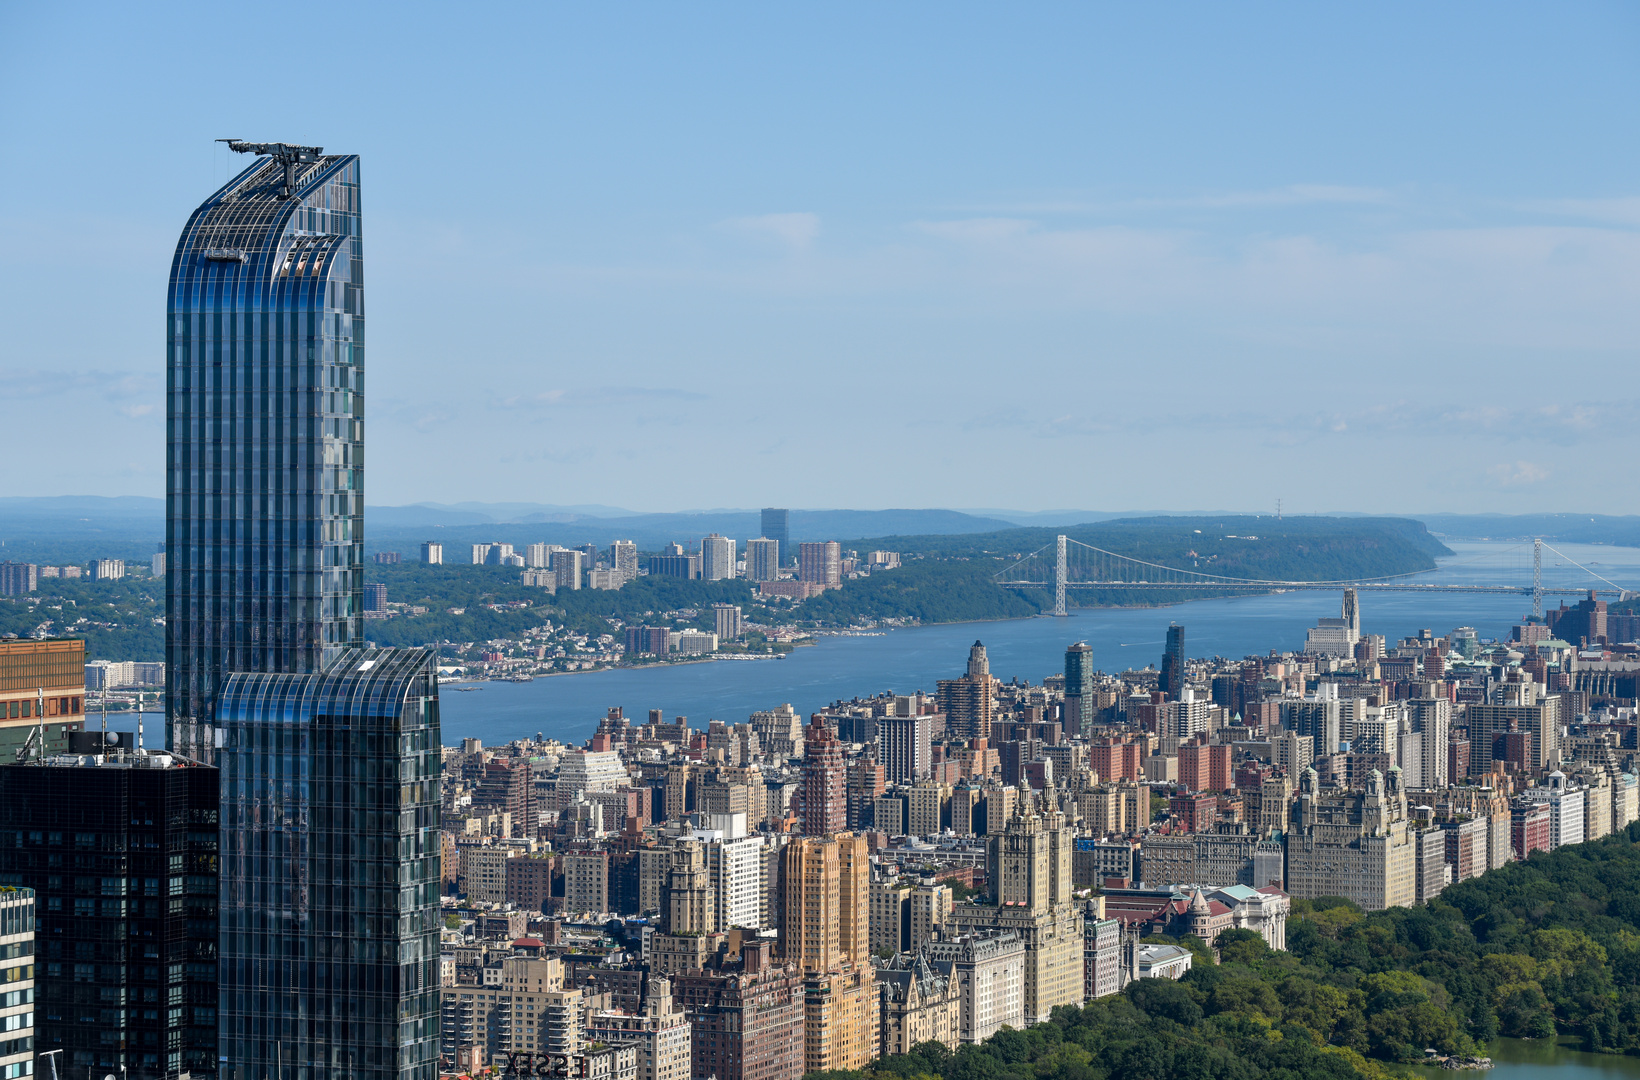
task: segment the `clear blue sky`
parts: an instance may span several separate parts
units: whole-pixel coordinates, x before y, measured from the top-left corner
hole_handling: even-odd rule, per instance
[[[164,494],[163,305],[170,255],[188,212],[237,166],[214,138],[300,141],[363,156],[368,319],[367,494],[372,504],[471,499],[612,504],[654,510],[725,506],[1196,508],[1399,511],[1640,510],[1640,7],[1632,4],[1132,5],[46,5],[0,1],[0,365],[8,439],[2,494]]]

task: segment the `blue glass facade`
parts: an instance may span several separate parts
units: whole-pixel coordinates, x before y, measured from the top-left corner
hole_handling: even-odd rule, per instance
[[[174,256],[168,299],[167,724],[171,749],[212,764],[219,742],[209,723],[211,703],[228,671],[310,673],[361,639],[364,310],[358,157],[312,154],[299,163],[262,156],[192,213]]]
[[[316,674],[229,674],[212,717],[221,734],[220,983],[220,1049],[223,1077],[287,1080],[435,1080],[439,1033],[439,775],[441,760],[435,657],[429,649],[349,649]]]

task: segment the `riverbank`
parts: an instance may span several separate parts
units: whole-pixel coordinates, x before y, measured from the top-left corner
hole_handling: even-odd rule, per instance
[[[492,677],[478,676],[440,680],[440,687],[457,687],[470,684],[529,684],[538,680],[562,677],[596,675],[611,672],[637,670],[655,668],[664,669],[716,662],[717,658],[708,656],[700,659],[613,665],[576,670],[532,673],[525,677],[499,675]]]
[[[806,638],[788,643],[787,651],[766,653],[722,652],[704,655],[692,660],[655,660],[617,663],[568,671],[533,672],[520,675],[473,676],[441,679],[440,686],[451,686],[470,683],[529,683],[539,679],[569,676],[582,676],[643,669],[666,669],[704,663],[715,663],[725,661],[750,661],[783,660],[798,648],[812,647],[816,644],[812,639]],[[879,634],[843,635],[846,636],[883,636]]]

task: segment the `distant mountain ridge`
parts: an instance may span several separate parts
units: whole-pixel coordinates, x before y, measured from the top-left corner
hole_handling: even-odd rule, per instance
[[[431,540],[457,545],[492,541],[517,544],[549,542],[573,546],[588,543],[606,546],[616,539],[631,539],[642,550],[654,550],[674,541],[692,547],[704,536],[716,533],[741,541],[762,536],[760,513],[734,510],[691,513],[639,514],[617,518],[577,517],[567,520],[543,520],[472,524],[379,526],[373,508],[367,508],[366,537],[368,550],[398,550],[406,554],[422,541]],[[947,510],[795,510],[790,510],[789,537],[792,543],[820,540],[851,540],[874,536],[916,534],[954,535],[991,532],[1015,527],[1010,522]]]
[[[761,535],[758,509],[730,508],[650,514],[602,504],[491,503],[469,502],[366,507],[367,550],[397,550],[409,554],[425,539],[456,545],[489,541],[608,545],[614,538],[629,539],[650,550],[673,541],[689,545],[713,531],[742,541]],[[84,557],[145,557],[165,535],[164,499],[139,496],[0,497],[0,558],[67,561]],[[1061,510],[1037,511],[922,509],[791,509],[791,540],[952,537],[999,533],[1018,528],[1072,530],[1080,526],[1139,521],[1179,524],[1186,519],[1244,517],[1248,515]],[[1640,517],[1588,514],[1469,515],[1463,514],[1401,515],[1424,523],[1432,533],[1455,538],[1524,538],[1538,535],[1549,541],[1601,543],[1640,546]]]

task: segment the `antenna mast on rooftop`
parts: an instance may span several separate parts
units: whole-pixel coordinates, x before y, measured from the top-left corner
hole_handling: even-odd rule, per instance
[[[323,147],[278,143],[252,143],[237,139],[219,139],[215,141],[226,143],[230,151],[268,156],[283,165],[284,175],[278,198],[285,199],[291,198],[295,188],[297,164],[318,164],[322,155]]]

